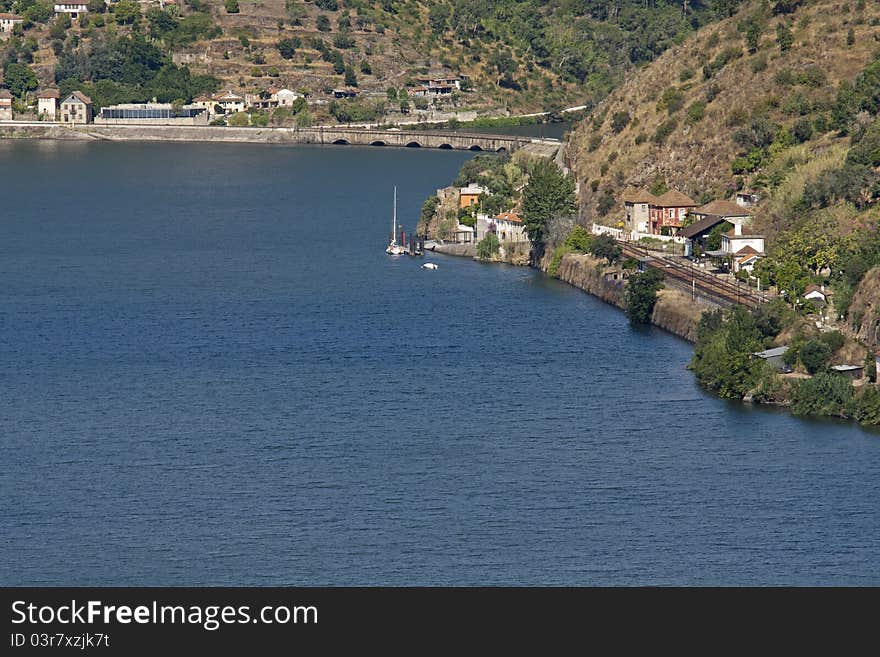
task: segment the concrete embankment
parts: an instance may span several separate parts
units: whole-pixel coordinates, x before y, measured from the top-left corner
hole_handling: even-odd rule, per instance
[[[557,278],[587,292],[619,308],[624,309],[624,281],[620,271],[603,266],[604,262],[589,255],[567,254],[562,259],[557,270]],[[714,306],[699,300],[693,300],[690,295],[673,288],[666,288],[659,292],[652,318],[652,323],[691,342],[695,342],[698,322],[704,311],[713,309]],[[539,269],[546,272],[550,262],[549,254],[542,259]]]
[[[451,243],[449,244],[438,244],[432,249],[434,252],[449,255],[474,258],[476,255],[476,248],[473,243],[467,244],[459,244]]]

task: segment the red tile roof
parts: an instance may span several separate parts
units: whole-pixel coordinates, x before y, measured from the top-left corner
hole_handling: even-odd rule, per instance
[[[644,188],[639,189],[631,189],[626,191],[623,196],[624,203],[654,203],[658,200],[657,197],[652,194]]]
[[[717,200],[711,202],[692,211],[693,213],[698,214],[720,216],[745,217],[752,215],[748,210],[732,202],[724,200]]]
[[[676,190],[670,190],[654,200],[653,205],[660,207],[695,207],[696,203],[684,194]]]
[[[47,99],[52,98],[57,99],[61,96],[57,89],[48,89],[39,93],[37,97],[40,99]]]
[[[523,220],[517,215],[511,211],[505,212],[498,214],[494,219],[516,223],[522,223]]]

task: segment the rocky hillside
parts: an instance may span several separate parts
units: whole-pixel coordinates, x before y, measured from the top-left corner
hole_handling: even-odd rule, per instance
[[[538,0],[175,0],[89,0],[89,12],[72,21],[56,17],[48,0],[0,0],[0,12],[15,13],[25,19],[3,45],[3,72],[12,64],[27,66],[36,74],[39,86],[91,84],[100,101],[112,102],[136,101],[155,89],[123,65],[117,68],[92,65],[89,60],[102,60],[94,51],[109,51],[116,62],[126,57],[128,37],[141,38],[162,55],[140,53],[134,68],[147,64],[155,71],[170,62],[216,81],[214,86],[248,93],[279,86],[309,91],[313,96],[341,86],[357,87],[368,100],[385,103],[383,110],[398,111],[400,89],[406,89],[411,110],[426,105],[410,95],[420,76],[461,75],[467,78],[466,90],[438,103],[436,109],[471,109],[490,114],[525,113],[594,103],[620,82],[626,72],[652,60],[686,35],[723,14],[739,0],[693,0],[682,5],[681,0],[626,0],[549,3]],[[141,89],[97,89],[101,81],[133,84]],[[182,85],[186,101],[192,89]]]
[[[744,3],[734,16],[703,28],[647,66],[635,71],[596,108],[591,118],[581,124],[569,150],[569,163],[581,181],[583,213],[588,217],[614,226],[623,216],[619,198],[626,187],[678,188],[699,202],[728,197],[739,187],[768,187],[768,174],[784,175],[774,155],[794,145],[804,144],[806,162],[836,144],[849,144],[833,117],[839,87],[856,79],[880,47],[880,3],[861,0],[763,0]]]

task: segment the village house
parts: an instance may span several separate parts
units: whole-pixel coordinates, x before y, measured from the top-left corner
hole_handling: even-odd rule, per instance
[[[276,108],[278,105],[278,101],[269,94],[265,92],[258,94],[245,94],[245,105],[249,108],[266,110]]]
[[[202,95],[194,98],[192,105],[198,107],[205,109],[210,119],[212,117],[216,114],[216,110],[217,103],[212,96]]]
[[[13,95],[6,89],[0,89],[0,120],[13,120]]]
[[[85,124],[92,122],[92,103],[91,99],[80,91],[74,91],[61,103],[60,118],[61,122],[67,124]]]
[[[755,206],[759,202],[760,198],[756,192],[738,192],[735,197],[736,204],[744,208],[750,208]]]
[[[755,265],[763,255],[750,246],[745,246],[733,255],[733,260],[732,264],[734,272],[745,271],[752,273]]]
[[[825,307],[827,303],[827,295],[824,285],[819,285],[811,284],[806,287],[803,295],[804,299],[812,302],[817,308],[821,309]]]
[[[240,112],[245,110],[245,98],[229,90],[214,96],[212,99],[215,104],[220,106],[225,114]]]
[[[423,77],[418,79],[419,83],[426,89],[429,94],[438,95],[445,95],[450,94],[461,88],[461,78],[456,76],[438,76],[434,77]]]
[[[54,10],[56,14],[66,13],[70,15],[71,19],[77,19],[78,15],[88,12],[87,2],[82,2],[67,0],[66,2],[54,4]]]
[[[270,93],[275,100],[276,100],[279,107],[289,107],[293,105],[295,101],[304,96],[303,95],[289,89],[284,88],[280,89],[270,89]]]
[[[474,185],[470,185],[467,187],[460,189],[460,208],[466,208],[479,203],[479,198],[481,194],[488,194],[488,190],[482,187]]]
[[[462,243],[466,244],[474,242],[475,228],[459,223],[453,235],[453,241],[456,243]]]
[[[58,106],[58,102],[60,95],[58,89],[48,89],[38,93],[38,116],[44,120],[53,121],[57,120]]]
[[[690,256],[696,252],[696,246],[699,245],[703,250],[707,249],[706,239],[716,227],[726,222],[735,226],[741,226],[750,219],[750,212],[733,202],[722,200],[716,200],[691,211],[687,217],[694,222],[680,230],[679,235],[685,238],[685,255]]]
[[[751,354],[756,358],[763,360],[778,371],[787,373],[792,371],[784,362],[784,355],[789,350],[789,346],[782,346]]]
[[[658,198],[643,188],[636,190],[629,190],[625,192],[623,198],[625,210],[625,230],[628,232],[631,239],[636,239],[635,233],[648,233],[650,226],[650,217],[649,208],[651,204],[657,201]]]
[[[486,237],[489,233],[494,233],[501,242],[524,242],[528,241],[524,225],[522,218],[512,211],[508,211],[491,218],[484,214],[477,214],[476,231],[476,240],[479,241]]]
[[[0,13],[0,32],[5,33],[11,33],[15,25],[23,23],[23,17],[8,13]]]
[[[676,190],[670,190],[649,203],[649,234],[665,234],[674,235],[683,225],[687,215],[697,204],[684,194]]]
[[[733,229],[721,235],[721,254],[727,256],[742,257],[744,248],[749,247],[759,254],[763,255],[764,251],[764,237],[761,235],[743,233],[741,224],[736,223]]]

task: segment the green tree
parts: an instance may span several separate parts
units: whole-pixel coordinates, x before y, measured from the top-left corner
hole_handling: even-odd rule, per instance
[[[611,128],[614,133],[619,133],[629,124],[631,119],[630,114],[626,111],[619,111],[612,114]]]
[[[107,5],[104,0],[88,0],[87,6],[89,14],[102,14],[106,12]]]
[[[628,280],[624,294],[625,312],[631,323],[636,324],[647,324],[651,322],[653,311],[657,298],[657,293],[663,286],[663,274],[659,270],[650,269],[644,272],[632,275]]]
[[[324,32],[329,32],[331,29],[329,18],[324,14],[320,14],[316,20],[316,27],[319,31]]]
[[[477,243],[476,248],[478,258],[482,260],[486,260],[490,259],[500,251],[500,243],[495,233],[490,233]]]
[[[358,81],[354,70],[349,66],[345,68],[344,75],[344,85],[352,87],[358,87]]]
[[[113,15],[117,24],[124,25],[130,25],[136,22],[141,16],[141,12],[140,5],[132,0],[121,0],[113,6]]]
[[[18,98],[22,99],[26,93],[37,89],[38,85],[38,79],[30,67],[25,64],[15,62],[11,62],[6,65],[4,69],[4,76],[6,85],[11,93]]]
[[[294,57],[296,50],[296,44],[292,38],[285,38],[278,41],[277,48],[283,59],[291,59]]]
[[[227,14],[238,14],[240,10],[239,1],[237,0],[225,0],[225,3],[224,3]]]
[[[790,28],[784,23],[777,24],[776,33],[777,37],[776,39],[781,51],[784,52],[788,51],[792,46],[794,42],[794,36]]]
[[[70,15],[66,13],[63,13],[58,15],[56,19],[50,27],[49,32],[50,38],[54,39],[63,40],[66,36],[66,31],[71,27],[72,23]]]
[[[532,167],[528,183],[523,192],[523,214],[525,230],[531,242],[535,244],[543,244],[543,230],[550,219],[562,217],[572,217],[577,215],[574,180],[565,174],[550,160],[541,160]]]
[[[563,245],[575,252],[586,253],[590,252],[593,240],[593,237],[583,226],[577,225],[572,228]]]
[[[245,112],[237,112],[228,117],[227,122],[228,126],[239,127],[246,127],[250,125],[250,120],[249,115]]]
[[[809,374],[815,374],[825,367],[832,354],[831,349],[828,345],[821,341],[817,340],[810,340],[802,345],[798,351],[798,356],[801,362]]]
[[[592,243],[590,248],[590,252],[595,258],[605,258],[609,265],[619,260],[622,254],[622,249],[611,235],[605,234],[596,236],[592,239]]]

